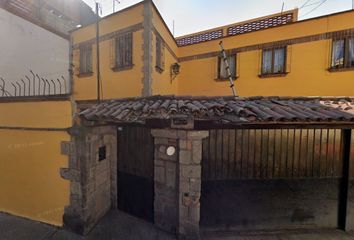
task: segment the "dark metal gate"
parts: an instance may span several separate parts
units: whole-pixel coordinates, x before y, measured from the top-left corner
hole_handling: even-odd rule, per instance
[[[218,130],[210,130],[210,137],[203,142],[202,176],[201,221],[202,226],[215,226],[245,229],[250,228],[264,228],[283,227],[303,225],[312,225],[331,228],[342,227],[340,215],[343,195],[341,192],[345,167],[343,163],[343,137],[341,129],[246,129],[235,130],[220,129]]]
[[[153,222],[154,216],[154,192],[153,169],[154,149],[153,140],[150,129],[139,127],[125,127],[118,130],[118,174],[117,178],[118,190],[118,208],[130,214],[148,221]]]

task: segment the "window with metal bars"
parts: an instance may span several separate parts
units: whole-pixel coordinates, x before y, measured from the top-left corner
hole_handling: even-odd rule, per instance
[[[160,37],[156,37],[156,70],[161,73],[162,72],[165,70],[165,44],[161,38]]]
[[[262,55],[262,68],[261,75],[285,74],[286,72],[286,47],[278,47],[280,48],[265,49],[263,50]]]
[[[132,33],[128,33],[117,37],[115,41],[115,64],[114,69],[117,70],[130,69],[133,65],[133,35]]]
[[[219,56],[218,59],[217,80],[227,80],[229,79],[229,75],[227,70],[226,67],[225,62],[222,56]],[[229,56],[228,55],[227,59],[230,69],[231,75],[233,79],[236,79],[236,54],[233,54]]]
[[[90,45],[91,46],[86,46],[80,47],[80,74],[88,74],[92,73],[93,69],[92,71],[92,46]]]
[[[332,47],[332,52],[331,67],[332,69],[349,68],[353,68],[354,66],[354,37],[349,37],[351,38],[345,38],[333,40]]]

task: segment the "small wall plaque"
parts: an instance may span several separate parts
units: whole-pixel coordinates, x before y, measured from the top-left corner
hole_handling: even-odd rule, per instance
[[[99,157],[99,161],[102,161],[106,159],[106,146],[103,146],[99,148],[99,152],[98,153]]]

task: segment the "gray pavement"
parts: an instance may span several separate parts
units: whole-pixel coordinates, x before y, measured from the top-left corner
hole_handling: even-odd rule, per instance
[[[299,230],[288,230],[270,231],[266,232],[264,231],[242,232],[222,232],[224,233],[212,232],[204,233],[203,240],[354,240],[354,235],[337,230],[321,229],[305,229]]]
[[[118,211],[112,211],[100,222],[88,236],[83,237],[67,231],[63,229],[37,222],[1,213],[0,214],[0,240],[176,240],[174,236],[161,231],[157,229],[151,224]],[[308,230],[296,230],[264,232],[218,232],[202,231],[201,236],[203,240],[354,240],[354,235],[335,230]]]
[[[0,214],[0,240],[102,240],[173,240],[177,239],[173,236],[157,229],[151,224],[118,211],[112,211],[104,217],[101,221],[88,236],[84,237],[78,235],[67,231],[63,229],[37,222],[1,213]]]

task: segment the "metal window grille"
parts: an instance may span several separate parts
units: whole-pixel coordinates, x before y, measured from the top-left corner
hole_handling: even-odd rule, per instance
[[[80,50],[80,74],[89,73],[91,73],[93,68],[92,67],[92,47],[91,45],[89,46],[81,47]]]
[[[128,33],[117,37],[116,40],[115,50],[116,50],[115,54],[116,58],[116,65],[115,67],[119,69],[119,68],[123,68],[130,67],[133,65],[133,35],[132,33]]]
[[[156,67],[158,71],[164,71],[165,67],[165,46],[163,40],[159,37],[157,37],[156,40]]]

